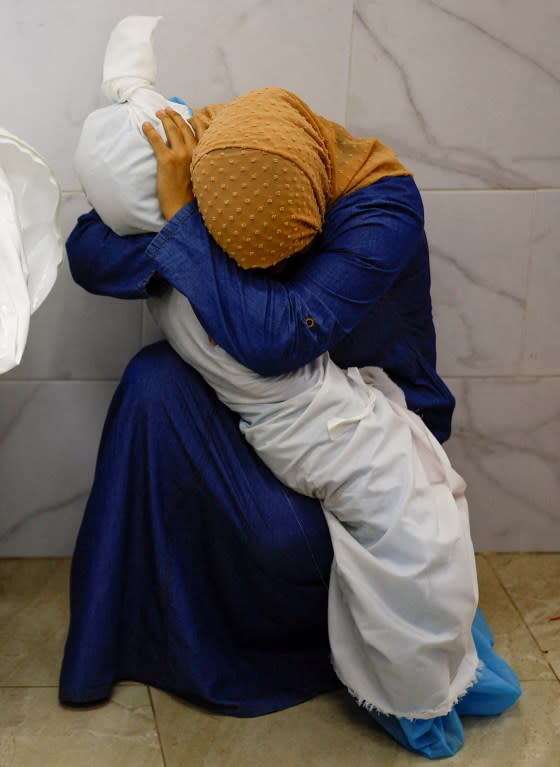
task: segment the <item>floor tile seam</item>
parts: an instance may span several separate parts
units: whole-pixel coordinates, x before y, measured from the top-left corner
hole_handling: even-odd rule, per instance
[[[0,684],[0,691],[6,689],[49,689],[58,690],[59,685],[57,684],[44,685],[32,684],[11,685],[5,684]],[[555,679],[528,679],[523,681],[545,683],[551,683],[555,684],[560,683],[560,679],[555,675]],[[153,698],[151,692],[151,688],[147,685],[145,685],[148,690],[148,692],[155,721],[157,722],[157,715],[155,711],[155,706],[153,702]],[[68,710],[79,710],[79,707],[67,706]],[[135,685],[127,685],[131,687]],[[159,733],[159,726],[158,729],[158,735]]]
[[[152,688],[148,685],[146,687],[151,707],[154,721],[154,725],[156,730],[163,766],[163,767],[167,767],[167,763],[163,743],[156,711],[156,709],[152,692]]]
[[[543,649],[538,639],[525,619],[522,613],[500,576],[498,571],[493,565],[491,560],[484,553],[482,555],[490,568],[514,609],[518,614],[520,619],[534,641],[538,649],[543,656],[544,660],[548,666],[557,681],[560,681],[560,678],[549,661],[547,656],[549,651]]]
[[[54,555],[52,556],[36,556],[28,557],[22,556],[0,557],[0,566],[2,562],[15,562],[13,561],[26,562],[30,560],[36,563],[42,561],[46,562],[50,562],[58,560],[69,560],[72,558],[70,555],[66,556],[60,555]]]
[[[59,686],[59,683],[43,684],[32,683],[8,684],[0,683],[0,690],[5,689],[51,689],[58,690]],[[117,686],[124,687],[130,687],[137,688],[142,686],[146,687],[148,686],[135,683],[126,683],[119,682]]]
[[[40,591],[36,594],[29,597],[28,601],[24,602],[13,614],[13,616],[18,616],[23,612],[30,612],[35,609],[40,608],[61,606],[64,610],[66,608],[69,598],[68,588],[70,583],[65,583],[64,588],[64,592],[61,591],[58,593],[50,595]]]
[[[519,617],[522,623],[529,631],[534,640],[533,635],[524,619],[523,615],[500,577],[498,572],[493,565],[491,559],[488,555],[489,552],[485,552],[477,554],[482,557],[489,567],[506,597],[508,602],[510,603]],[[539,644],[536,645],[541,649]]]
[[[560,681],[560,665],[558,666],[559,670],[558,672],[556,671],[555,666],[551,665],[553,664],[549,662],[549,664],[551,668],[553,673],[558,681],[559,683]]]
[[[535,684],[549,684],[560,688],[560,680],[556,677],[553,679],[521,680],[522,684],[529,683],[532,685]]]
[[[51,689],[56,690],[58,689],[58,685],[47,684],[43,685],[39,684],[4,684],[0,683],[0,691],[6,689]]]

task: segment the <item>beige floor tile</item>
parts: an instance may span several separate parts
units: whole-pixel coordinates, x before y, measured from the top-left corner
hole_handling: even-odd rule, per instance
[[[399,754],[399,747],[350,701],[349,696],[341,691],[320,696],[301,705],[266,716],[244,719],[213,714],[162,692],[151,689],[167,767],[240,767],[341,767],[346,764],[355,767],[369,767],[377,763],[389,767]]]
[[[465,730],[465,746],[458,755],[448,762],[451,767],[522,767],[549,767],[560,762],[560,682],[529,681],[523,683],[523,694],[518,703],[501,716],[484,719],[472,717],[464,720]]]
[[[548,663],[549,658],[541,650],[530,633],[487,561],[486,557],[479,554],[477,558],[477,570],[479,583],[480,605],[492,629],[496,642],[495,649],[514,669],[521,680],[553,680],[555,676]]]
[[[87,709],[69,709],[61,707],[57,701],[56,688],[24,688],[0,689],[0,766],[9,767],[164,767],[147,688],[136,686],[118,689],[110,703]]]
[[[25,558],[21,559],[0,559],[0,686],[20,686],[24,687],[57,685],[69,618],[69,590],[70,558]],[[123,681],[123,686],[136,683]]]
[[[550,620],[560,617],[560,553],[547,554],[541,553],[510,554],[495,554],[490,556],[489,560],[518,608],[542,650],[549,651],[560,651],[560,620]]]
[[[547,654],[547,659],[555,673],[558,679],[560,680],[560,651],[552,651]]]
[[[167,767],[296,767],[340,767],[345,764],[354,767],[370,767],[377,764],[386,767],[418,767],[429,762],[404,750],[380,729],[365,713],[358,710],[343,692],[324,695],[292,709],[267,716],[250,719],[238,719],[212,714],[159,691],[153,690],[155,709]],[[524,694],[520,702],[502,716],[488,719],[468,718],[464,720],[466,740],[463,750],[448,763],[454,767],[544,767],[560,762],[560,682],[534,681],[524,683]]]
[[[0,561],[0,685],[18,685],[27,686],[56,684],[68,625],[68,590],[70,559],[7,559]]]

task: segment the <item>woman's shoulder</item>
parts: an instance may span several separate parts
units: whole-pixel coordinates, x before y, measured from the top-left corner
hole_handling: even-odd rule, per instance
[[[394,210],[407,213],[424,226],[424,210],[421,196],[413,177],[409,176],[387,176],[367,186],[343,196],[328,210],[325,220],[325,228],[337,224],[344,220],[370,219],[374,216],[378,218],[383,212],[390,213]]]
[[[346,262],[361,266],[359,270],[383,269],[387,277],[402,273],[405,268],[420,257],[424,260],[428,256],[424,226],[424,212],[421,198],[413,179],[409,177],[387,177],[369,186],[344,196],[328,211],[322,231],[314,243],[313,252],[321,256],[339,257],[343,255]]]

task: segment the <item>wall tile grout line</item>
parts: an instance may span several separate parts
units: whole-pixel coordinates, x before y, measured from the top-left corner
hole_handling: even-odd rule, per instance
[[[509,374],[501,373],[467,373],[463,374],[451,373],[447,373],[439,369],[439,374],[446,380],[465,380],[463,379],[476,380],[499,379],[520,381],[526,379],[529,381],[536,379],[556,379],[560,378],[560,373],[513,373]]]
[[[473,380],[486,380],[493,379],[514,380],[519,381],[526,380],[528,381],[538,379],[560,379],[560,371],[556,373],[494,373],[448,373],[438,369],[439,374],[447,381],[455,380],[458,381],[466,379]],[[12,378],[4,380],[0,380],[0,385],[11,385],[25,383],[109,383],[118,384],[122,378],[31,378],[27,377],[25,378]]]
[[[345,126],[348,127],[349,113],[350,109],[351,95],[352,71],[353,57],[354,22],[355,18],[355,12],[356,0],[353,0],[351,10],[350,39],[348,63],[348,68],[346,85],[345,114]]]
[[[528,330],[529,324],[529,298],[533,273],[533,264],[534,258],[537,212],[538,192],[535,191],[531,215],[528,262],[527,261],[526,288],[524,300],[524,319],[522,327],[521,352],[521,372],[526,375],[528,366],[529,368],[528,357],[529,351],[527,347]]]
[[[515,188],[455,188],[426,188],[419,185],[419,189],[422,194],[427,193],[438,193],[436,194],[453,193],[455,194],[460,193],[472,194],[483,193],[526,193],[549,192],[556,192],[560,191],[560,187],[537,187]]]

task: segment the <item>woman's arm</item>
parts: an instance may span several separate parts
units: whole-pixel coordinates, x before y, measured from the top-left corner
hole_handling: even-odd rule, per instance
[[[219,249],[206,230],[200,216],[189,206],[171,205],[173,218],[146,251],[157,265],[157,271],[189,299],[201,323],[210,335],[237,360],[261,375],[278,375],[305,364],[342,340],[389,290],[412,256],[425,246],[422,203],[417,189],[411,177],[389,177],[342,199],[329,211],[320,237],[316,239],[306,264],[288,281],[278,281],[268,273],[242,270]],[[158,195],[165,215],[168,197],[184,200],[185,187],[184,155],[191,152],[192,136],[180,115],[170,109],[157,114],[162,121],[168,141],[167,146],[158,138],[147,132],[158,162]]]
[[[340,342],[386,294],[416,251],[424,244],[422,203],[411,177],[389,177],[343,198],[328,212],[323,229],[304,263],[289,280],[279,281],[268,272],[244,271],[222,252],[209,235],[194,202],[189,203],[192,193],[185,154],[192,153],[192,134],[180,116],[169,110],[158,114],[164,126],[168,145],[145,129],[158,161],[158,194],[171,220],[151,242],[144,234],[120,239],[103,226],[94,212],[82,218],[67,243],[74,279],[90,291],[127,298],[147,296],[150,282],[157,273],[188,297],[202,325],[213,339],[240,362],[261,375],[277,375],[298,368]]]
[[[101,220],[97,213],[93,210],[79,218],[66,243],[68,258],[72,276],[77,283],[92,293],[128,299],[148,297],[147,287],[155,274],[156,269],[153,260],[146,256],[146,250],[155,235],[143,234],[121,237],[115,234]]]
[[[149,245],[147,253],[159,273],[189,299],[201,323],[212,338],[241,363],[263,375],[278,375],[299,367],[335,345],[384,297],[413,255],[424,243],[422,202],[412,179],[390,178],[354,193],[339,201],[328,213],[323,232],[305,262],[290,280],[281,283],[265,272],[242,270],[218,248],[207,232],[195,206],[185,206]]]
[[[205,228],[195,203],[188,204],[179,211],[157,236],[143,235],[120,237],[107,228],[93,210],[80,218],[67,243],[70,265],[75,281],[91,292],[123,298],[147,297],[149,284],[157,272],[189,298],[200,321],[210,336],[240,362],[262,375],[278,375],[301,366],[338,343],[388,291],[415,251],[423,242],[423,223],[421,202],[412,179],[388,179],[341,199],[328,213],[323,232],[306,260],[291,279],[281,283],[266,272],[242,270],[217,247]]]

